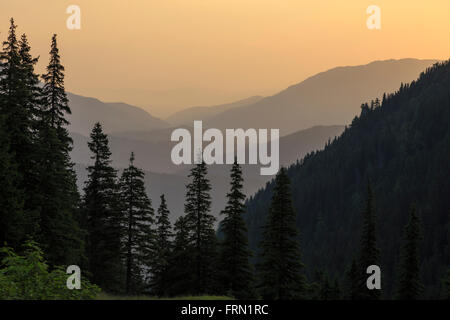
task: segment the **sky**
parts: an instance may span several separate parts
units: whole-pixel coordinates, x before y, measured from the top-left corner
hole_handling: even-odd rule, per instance
[[[0,0],[0,40],[5,40],[11,16],[15,18],[19,33],[27,33],[33,54],[40,57],[37,71],[42,73],[47,63],[50,40],[53,33],[57,33],[63,63],[66,68],[66,89],[74,93],[98,98],[106,102],[121,101],[145,108],[155,115],[163,117],[188,106],[221,104],[256,95],[271,95],[312,75],[337,66],[365,64],[375,60],[410,58],[433,59],[450,59],[450,0],[314,0],[69,0]],[[81,30],[68,30],[66,23],[70,15],[65,12],[69,5],[78,5],[81,11]],[[366,11],[371,4],[380,7],[381,29],[368,29],[366,22],[370,15]]]

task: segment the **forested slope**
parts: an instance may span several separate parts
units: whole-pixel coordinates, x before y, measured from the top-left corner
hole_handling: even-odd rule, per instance
[[[310,277],[319,269],[323,269],[342,283],[352,258],[358,254],[363,205],[369,178],[375,193],[378,243],[381,253],[382,286],[384,298],[392,297],[398,274],[399,253],[403,228],[407,221],[409,207],[415,202],[422,222],[421,274],[425,287],[424,297],[438,297],[440,288],[440,281],[450,263],[450,106],[450,61],[432,67],[409,85],[402,85],[398,91],[384,97],[382,102],[374,102],[362,105],[361,115],[355,118],[341,136],[328,144],[324,150],[307,155],[302,161],[291,166],[288,171],[292,184],[293,197],[297,215],[297,226],[301,233],[302,260]],[[245,218],[249,229],[249,240],[251,248],[257,252],[273,189],[273,182],[248,200]]]

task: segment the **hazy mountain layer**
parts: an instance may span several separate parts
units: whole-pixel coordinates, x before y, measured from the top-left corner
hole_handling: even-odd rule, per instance
[[[292,86],[273,96],[265,98],[253,104],[226,111],[208,120],[204,125],[208,127],[221,128],[279,128],[283,135],[291,133],[314,126],[319,125],[349,124],[354,117],[359,114],[361,102],[377,98],[381,99],[384,92],[391,92],[397,89],[402,82],[407,83],[417,78],[419,74],[437,61],[432,60],[402,59],[396,60],[377,61],[366,65],[335,68],[315,75],[298,84]]]
[[[94,98],[89,98],[69,93],[68,92],[69,104],[72,114],[67,117],[70,123],[69,131],[79,133],[87,136],[96,122],[101,122],[105,132],[136,130],[153,130],[168,127],[168,124],[162,120],[154,117],[140,108],[123,103],[106,103]]]
[[[264,97],[258,96],[254,96],[246,99],[240,100],[235,102],[213,106],[201,106],[188,108],[178,112],[164,119],[169,123],[174,126],[185,125],[192,125],[194,120],[206,120],[221,113],[225,111],[255,103],[261,100]]]

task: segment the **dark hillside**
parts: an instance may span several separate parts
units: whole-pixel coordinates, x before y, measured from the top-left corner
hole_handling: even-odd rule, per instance
[[[309,276],[321,267],[342,282],[345,272],[358,248],[362,217],[361,213],[368,179],[372,182],[375,195],[378,241],[381,253],[382,286],[385,299],[392,296],[397,277],[399,253],[403,228],[408,218],[408,208],[415,202],[422,222],[423,238],[421,252],[421,275],[426,288],[424,297],[438,297],[440,288],[440,280],[450,263],[450,68],[450,61],[435,65],[422,74],[417,81],[401,86],[397,92],[386,96],[381,103],[363,104],[360,116],[355,118],[341,136],[328,144],[324,150],[307,155],[302,161],[291,166],[288,171],[292,184],[294,203],[297,213],[297,225],[301,233],[302,258]],[[250,245],[253,250],[257,250],[265,218],[271,198],[273,182],[248,201],[246,219],[248,224]]]

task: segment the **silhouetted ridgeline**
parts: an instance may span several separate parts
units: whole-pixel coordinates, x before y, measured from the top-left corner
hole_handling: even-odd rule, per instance
[[[371,180],[375,196],[378,242],[381,252],[382,289],[384,298],[393,297],[398,275],[399,254],[403,228],[408,218],[408,209],[412,203],[416,203],[419,216],[422,221],[423,236],[421,251],[421,276],[425,287],[424,298],[437,297],[440,293],[441,280],[450,264],[450,160],[450,61],[432,66],[410,85],[402,85],[396,93],[386,96],[381,103],[363,104],[361,113],[339,138],[328,144],[324,150],[307,155],[301,162],[291,166],[288,171],[292,184],[292,190],[297,217],[297,225],[301,233],[302,260],[310,277],[314,271],[322,268],[342,282],[353,257],[357,255],[367,179]],[[246,219],[249,231],[249,241],[251,249],[257,251],[274,186],[272,181],[265,189],[259,192],[247,202]]]

